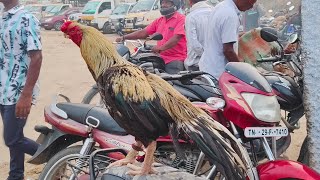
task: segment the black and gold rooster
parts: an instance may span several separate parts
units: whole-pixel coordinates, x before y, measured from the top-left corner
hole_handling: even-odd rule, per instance
[[[152,173],[153,154],[156,148],[156,140],[159,136],[168,134],[171,125],[184,131],[198,146],[206,155],[211,162],[215,164],[220,172],[228,179],[244,179],[246,175],[246,171],[250,168],[247,152],[237,140],[225,127],[218,123],[202,110],[193,106],[187,99],[178,92],[168,83],[156,75],[146,72],[135,65],[128,62],[120,56],[119,56],[111,42],[109,42],[103,34],[91,27],[84,26],[74,22],[65,22],[61,29],[73,42],[79,46],[82,55],[93,77],[97,83],[101,95],[111,115],[119,125],[136,138],[137,141],[125,159],[116,162],[112,165],[125,165],[129,163],[133,163],[138,152],[142,145],[146,148],[146,154],[142,169],[135,169],[127,173],[134,175]]]

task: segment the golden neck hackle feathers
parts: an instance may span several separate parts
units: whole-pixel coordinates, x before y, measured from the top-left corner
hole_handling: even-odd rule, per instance
[[[94,28],[80,25],[83,33],[82,42],[81,40],[80,50],[83,57],[95,80],[107,69],[111,67],[117,65],[124,64],[126,63],[123,59],[117,52],[113,44],[100,32]]]

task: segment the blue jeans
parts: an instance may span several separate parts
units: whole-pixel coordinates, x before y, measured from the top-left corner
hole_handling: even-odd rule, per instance
[[[5,143],[9,149],[10,153],[10,170],[8,180],[24,180],[24,163],[25,153],[32,155],[36,152],[39,145],[34,141],[24,137],[23,129],[26,123],[26,119],[22,119],[16,118],[15,113],[15,105],[0,105],[1,116],[3,121],[4,130],[3,134]]]

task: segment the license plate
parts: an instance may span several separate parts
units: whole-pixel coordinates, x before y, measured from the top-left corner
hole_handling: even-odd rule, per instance
[[[276,137],[287,136],[289,134],[288,129],[287,127],[247,127],[249,128],[245,128],[245,132],[244,133],[245,137],[253,138],[258,137]]]

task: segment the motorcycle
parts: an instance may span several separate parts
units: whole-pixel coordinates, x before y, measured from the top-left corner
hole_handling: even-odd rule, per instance
[[[36,126],[35,130],[40,133],[37,142],[41,144],[34,156],[27,162],[33,164],[40,164],[47,163],[39,177],[40,180],[55,179],[61,179],[65,178],[72,179],[82,177],[87,177],[89,165],[89,156],[92,151],[102,148],[121,148],[129,151],[135,140],[133,136],[129,135],[118,125],[104,108],[97,107],[93,105],[72,103],[67,97],[60,95],[65,98],[67,102],[63,102],[59,103],[55,102],[45,107],[44,113],[45,121],[53,127],[51,128],[44,126]],[[179,142],[187,160],[180,159],[176,156],[170,136],[157,138],[157,149],[154,156],[158,162],[169,164],[174,167],[184,169],[192,173],[197,158],[200,153],[194,144],[185,140],[180,139]],[[109,157],[108,163],[103,164],[103,168],[115,160],[124,158],[123,154],[113,153]],[[142,161],[144,153],[141,153],[137,160]]]
[[[297,50],[296,52],[289,54],[285,54],[283,47],[278,40],[277,33],[274,29],[270,28],[263,28],[261,31],[261,36],[265,41],[270,42],[277,42],[281,48],[280,55],[276,55],[272,57],[258,59],[257,62],[263,63],[272,62],[273,68],[276,71],[270,72],[262,72],[262,73],[269,83],[273,89],[273,91],[277,96],[278,101],[280,105],[280,108],[286,112],[286,118],[283,118],[283,122],[284,122],[291,132],[299,128],[298,122],[300,118],[304,115],[304,109],[302,97],[303,97],[303,74],[301,68],[300,51]],[[299,43],[299,40],[297,34],[293,34],[288,42],[290,44]]]
[[[297,87],[290,78],[283,74],[275,72],[262,73],[272,86],[273,90],[277,94],[277,98],[280,105],[281,109],[290,112],[282,119],[291,132],[299,127],[296,125],[299,119],[303,116],[304,112],[302,101],[302,97],[296,87]],[[183,79],[171,81],[168,81],[172,86],[192,102],[205,102],[210,97],[221,97],[221,93],[219,88],[218,81],[213,77],[206,75],[201,75],[200,77],[192,79]],[[146,52],[147,47],[145,43],[140,43],[139,48],[129,61],[139,65],[145,68],[152,73],[161,74],[157,70],[158,68],[162,72],[162,58],[152,53]],[[104,106],[98,94],[98,88],[94,85],[84,97],[81,103],[90,104],[94,99],[94,97],[98,97],[99,101],[96,105],[102,107]],[[291,135],[280,138],[277,141],[277,151],[279,155],[286,151],[291,142]],[[261,36],[269,42],[268,38],[276,38],[267,36],[270,34],[268,28],[263,28],[261,31]],[[285,58],[262,58],[261,62],[275,61],[279,61],[283,59],[291,60],[291,58],[287,58],[287,54]],[[260,143],[256,142],[260,153],[258,153],[258,160],[263,158],[266,156]],[[180,72],[180,74],[189,73],[187,72]],[[268,144],[272,144],[270,140]]]
[[[275,144],[276,137],[287,136],[289,133],[288,128],[279,126],[280,121],[280,108],[275,95],[266,79],[258,73],[256,69],[250,65],[245,63],[228,63],[225,71],[221,76],[219,80],[219,85],[221,92],[221,97],[210,97],[204,102],[198,102],[194,104],[204,109],[217,121],[229,129],[234,134],[236,138],[244,144],[250,146],[251,160],[253,164],[249,165],[248,170],[248,179],[300,179],[319,179],[320,175],[318,173],[306,166],[296,162],[287,160],[276,160],[276,152],[274,143],[272,149],[266,138],[271,138]],[[207,174],[207,179],[212,179],[219,175],[213,163],[208,172],[199,172],[202,166],[206,160],[204,155],[201,151],[194,170],[194,174]],[[261,143],[268,158],[267,162],[260,164],[256,157],[256,139]],[[173,81],[186,79],[191,75],[187,73],[184,75],[171,75],[165,74],[161,77],[168,81]],[[98,174],[93,164],[90,169],[91,180],[95,178]],[[96,159],[97,150],[91,156],[91,165]],[[100,150],[98,152],[109,151],[110,149]],[[256,168],[258,173],[254,173]],[[246,69],[245,73],[242,69]]]

